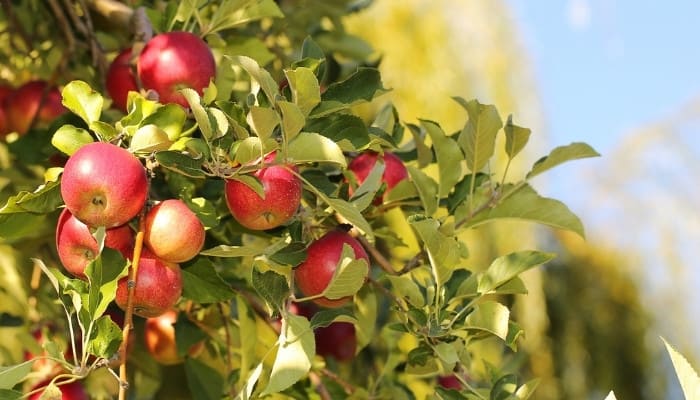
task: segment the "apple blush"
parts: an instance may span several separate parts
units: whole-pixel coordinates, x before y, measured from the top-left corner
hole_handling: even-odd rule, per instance
[[[145,218],[145,226],[144,243],[156,256],[168,262],[177,263],[188,261],[197,255],[203,247],[205,239],[205,228],[197,216],[181,199],[168,199],[157,204],[148,211]]]
[[[129,91],[139,91],[136,79],[131,65],[132,49],[128,48],[121,51],[111,63],[106,75],[106,89],[113,101],[113,106],[127,113],[127,101]]]
[[[371,151],[367,151],[354,158],[348,165],[348,170],[354,174],[358,185],[362,184],[368,176],[375,165],[378,159],[383,159],[385,166],[381,180],[386,186],[386,191],[390,190],[403,180],[408,178],[408,173],[406,168],[401,159],[397,156],[389,151],[385,151],[381,154]],[[378,196],[374,201],[374,205],[381,204],[383,196]],[[352,189],[351,187],[348,194],[352,195]]]

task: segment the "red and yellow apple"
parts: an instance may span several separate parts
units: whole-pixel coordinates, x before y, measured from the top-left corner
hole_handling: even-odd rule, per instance
[[[158,257],[168,262],[177,263],[188,261],[197,255],[203,247],[205,238],[205,228],[197,216],[181,199],[168,199],[157,204],[148,211],[145,218],[144,244]]]
[[[5,110],[7,119],[7,128],[10,132],[14,131],[22,135],[28,132],[33,123],[37,122],[47,124],[68,111],[62,104],[62,98],[59,90],[55,87],[50,87],[47,82],[40,80],[36,80],[28,82],[14,90],[6,99],[6,106]]]
[[[150,355],[159,363],[165,365],[174,365],[184,362],[184,358],[178,354],[176,342],[174,325],[178,317],[178,310],[172,309],[159,316],[147,319],[144,331],[146,348]],[[191,346],[188,351],[188,355],[195,356],[203,349],[204,343],[198,342]]]
[[[85,267],[98,256],[99,249],[98,244],[87,226],[72,215],[68,209],[64,209],[59,217],[56,230],[56,245],[59,258],[67,271],[79,278],[85,278]],[[134,234],[127,224],[106,230],[104,246],[117,250],[126,258],[131,257],[134,244]]]
[[[106,89],[113,101],[113,106],[127,113],[127,100],[129,91],[139,91],[135,75],[131,63],[132,49],[128,48],[121,51],[111,63],[106,75]]]
[[[183,88],[190,88],[196,90],[201,95],[216,73],[216,64],[212,53],[206,42],[196,35],[188,32],[176,31],[158,34],[149,40],[138,57],[137,74],[144,88],[158,92],[160,103],[177,103],[184,107],[189,107],[188,103],[179,91]]]
[[[336,229],[329,232],[309,245],[307,249],[307,259],[294,269],[294,277],[297,286],[305,296],[313,296],[321,294],[328,286],[335,272],[341,257],[344,244],[349,245],[353,250],[355,259],[362,259],[369,263],[369,258],[361,244],[354,238],[346,232],[340,229]],[[325,297],[320,297],[313,300],[316,304],[326,307],[339,307],[347,303],[352,297],[346,297],[338,299],[329,299]]]
[[[83,146],[69,158],[65,165],[61,180],[61,194],[66,206],[75,217],[91,227],[103,226],[109,228],[123,225],[137,215],[144,206],[148,191],[148,183],[145,169],[137,157],[121,147],[106,142],[95,142]]]
[[[227,205],[233,216],[242,226],[254,230],[265,230],[274,228],[285,224],[294,216],[301,202],[302,184],[300,179],[291,171],[295,168],[291,165],[272,164],[277,154],[274,152],[267,155],[264,159],[264,166],[253,174],[260,182],[263,188],[263,193],[262,197],[253,189],[241,181],[234,179],[227,179],[225,185],[225,197]]]
[[[371,151],[367,151],[354,158],[348,165],[348,170],[352,172],[358,185],[363,183],[374,167],[378,159],[384,160],[385,168],[382,175],[382,181],[386,186],[386,191],[390,190],[403,180],[408,178],[408,173],[406,168],[401,159],[389,151],[385,151],[381,154]],[[377,196],[374,201],[374,204],[381,204],[383,196]],[[351,196],[353,191],[351,186],[349,193]]]

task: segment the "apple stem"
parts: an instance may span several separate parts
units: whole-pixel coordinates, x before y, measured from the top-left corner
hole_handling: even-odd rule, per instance
[[[135,238],[135,243],[131,266],[129,267],[127,291],[127,300],[122,337],[122,342],[119,350],[120,366],[120,375],[119,400],[126,400],[126,391],[128,387],[127,364],[127,347],[130,333],[133,328],[133,324],[134,294],[137,283],[137,273],[143,246],[145,227],[145,215],[146,207],[144,207],[139,216],[138,231]]]

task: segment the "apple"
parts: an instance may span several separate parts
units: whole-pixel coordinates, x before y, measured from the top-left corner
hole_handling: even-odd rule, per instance
[[[152,254],[148,249],[143,248],[137,272],[133,301],[134,307],[133,312],[137,315],[146,318],[159,316],[175,306],[181,295],[182,289],[182,280],[180,267],[178,264],[165,261]],[[115,300],[118,306],[124,310],[127,310],[128,284],[128,277],[124,277],[118,281]]]
[[[406,168],[401,159],[394,154],[388,151],[384,151],[382,155],[373,151],[368,151],[362,153],[356,157],[348,164],[348,168],[354,175],[358,185],[363,183],[375,165],[378,159],[383,159],[385,167],[382,177],[382,181],[386,186],[386,190],[390,190],[403,180],[408,178],[408,173]],[[381,204],[383,196],[378,196],[374,201],[374,205]],[[352,189],[351,187],[348,194],[352,195]]]
[[[80,381],[75,381],[60,385],[58,387],[62,395],[60,400],[89,400],[89,396]],[[41,390],[28,397],[28,400],[39,400],[42,396],[45,390]],[[33,387],[31,391],[46,387],[50,384],[50,380],[46,380]]]
[[[291,170],[296,170],[294,166],[288,165],[270,165],[264,166],[253,174],[262,184],[264,197],[259,196],[251,187],[236,179],[227,179],[225,183],[225,197],[227,205],[233,216],[242,226],[254,230],[267,230],[283,225],[291,219],[300,205],[302,192],[302,184],[300,180]],[[276,156],[275,151],[264,157],[264,164],[272,164]]]
[[[158,93],[160,103],[176,103],[186,108],[190,106],[179,91],[183,88],[190,88],[196,90],[201,95],[216,73],[216,64],[212,53],[206,42],[192,33],[176,31],[159,34],[148,41],[138,57],[137,74],[144,88],[153,90]]]
[[[322,293],[331,281],[341,257],[344,243],[350,245],[353,250],[356,259],[363,259],[369,263],[368,255],[357,240],[341,229],[336,229],[329,232],[309,245],[307,249],[307,259],[294,269],[295,283],[305,296],[313,296]],[[313,300],[316,304],[326,307],[339,307],[347,303],[352,298],[348,296],[340,299],[329,299],[325,297],[320,297]]]
[[[146,319],[144,331],[146,348],[150,355],[159,363],[165,365],[174,365],[184,362],[184,358],[179,355],[177,350],[174,325],[178,317],[178,310],[171,309],[159,316]],[[203,350],[204,342],[197,342],[191,346],[187,353],[191,356],[195,356]]]
[[[80,278],[85,278],[84,270],[89,263],[97,257],[99,251],[98,244],[87,225],[74,217],[68,209],[64,209],[59,216],[56,231],[56,245],[59,258],[67,271]],[[134,244],[134,234],[127,224],[106,230],[105,246],[117,250],[126,258],[131,257]]]
[[[127,113],[127,100],[129,91],[139,91],[138,85],[131,64],[132,48],[127,48],[120,52],[111,63],[106,75],[106,89],[113,101],[113,106]]]
[[[352,323],[346,322],[334,322],[327,326],[316,328],[314,332],[316,343],[316,353],[325,357],[332,356],[338,361],[343,362],[353,360],[356,350],[356,334],[355,327]]]
[[[9,132],[7,119],[6,106],[6,98],[12,93],[13,89],[9,86],[4,85],[0,85],[0,138],[2,138]]]
[[[51,122],[59,116],[67,112],[67,110],[62,104],[62,99],[61,94],[56,87],[50,87],[47,82],[40,80],[36,80],[28,82],[14,90],[6,99],[6,107],[7,127],[10,132],[15,131],[22,135],[28,132],[34,122],[38,122],[47,124]]]
[[[197,255],[203,247],[205,238],[205,228],[197,216],[181,199],[168,199],[157,204],[148,211],[145,218],[145,225],[144,244],[158,257],[168,262],[177,263],[188,261]]]
[[[447,389],[451,389],[462,390],[462,385],[461,383],[454,374],[450,375],[439,376],[437,379],[438,384],[442,387]]]
[[[75,217],[91,227],[103,226],[109,228],[123,225],[137,215],[144,206],[148,191],[148,182],[145,169],[137,157],[121,147],[106,142],[95,142],[83,146],[69,158],[65,165],[61,180],[61,194],[66,206]]]

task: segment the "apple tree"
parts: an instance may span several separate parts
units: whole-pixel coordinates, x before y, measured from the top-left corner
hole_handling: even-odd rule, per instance
[[[484,343],[512,357],[524,332],[510,314],[508,298],[528,292],[519,274],[549,262],[555,255],[534,249],[501,255],[487,265],[470,264],[469,232],[482,225],[513,218],[584,234],[581,221],[562,202],[539,195],[530,180],[564,162],[598,155],[585,142],[559,146],[534,162],[525,175],[490,172],[498,156],[510,164],[525,148],[532,132],[477,99],[453,98],[469,115],[460,132],[446,132],[429,117],[407,124],[390,103],[368,116],[357,109],[362,103],[380,104],[386,90],[376,66],[365,57],[367,44],[344,31],[342,17],[370,2],[308,2],[260,0],[188,1],[3,1],[2,68],[0,75],[5,84],[0,111],[1,200],[0,237],[12,250],[18,289],[27,295],[13,299],[15,307],[2,310],[1,324],[16,334],[1,343],[0,398],[12,398],[92,398],[363,398],[529,399],[538,382],[521,380],[513,366],[490,363]]]

